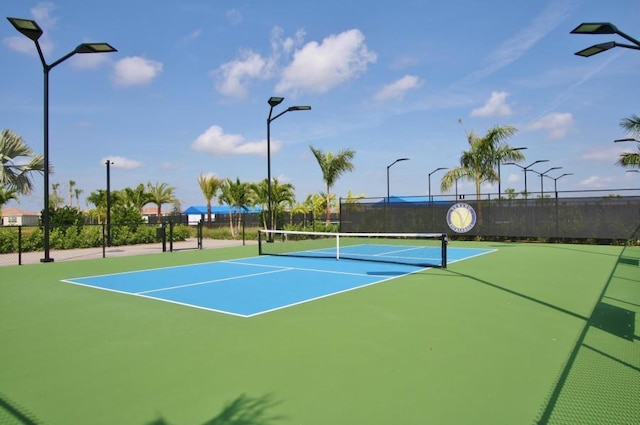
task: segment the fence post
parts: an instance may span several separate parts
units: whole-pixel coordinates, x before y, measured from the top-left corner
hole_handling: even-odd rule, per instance
[[[21,224],[18,228],[18,265],[22,265],[22,226]]]
[[[106,237],[105,232],[106,234],[105,227],[105,223],[102,223],[102,257],[105,258],[106,258]]]

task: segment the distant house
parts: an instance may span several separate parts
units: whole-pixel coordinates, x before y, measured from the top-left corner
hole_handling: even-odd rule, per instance
[[[40,218],[40,214],[36,212],[32,212],[23,210],[13,207],[10,207],[2,209],[2,226],[35,226],[39,225]]]

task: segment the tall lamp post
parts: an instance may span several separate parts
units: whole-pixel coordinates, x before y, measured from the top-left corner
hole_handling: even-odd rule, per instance
[[[267,206],[268,210],[268,224],[269,230],[272,230],[273,225],[272,214],[272,202],[271,179],[271,143],[270,128],[271,122],[288,112],[293,111],[304,111],[311,110],[311,106],[292,106],[272,117],[273,108],[283,102],[284,98],[282,97],[270,97],[268,100],[268,104],[270,105],[269,114],[267,118],[267,190],[268,202]],[[273,242],[273,235],[270,233],[268,237],[269,242]]]
[[[564,167],[554,167],[550,168],[544,172],[541,173],[534,170],[530,170],[532,171],[539,175],[540,175],[541,189],[541,199],[545,198],[544,197],[543,178],[543,177],[547,175],[547,173],[553,170],[561,169]]]
[[[110,178],[110,165],[113,165],[113,162],[109,160],[105,160],[106,170],[106,215],[107,237],[107,246],[111,246],[112,241],[111,238],[111,222],[110,218],[111,206],[111,201]]]
[[[392,166],[398,162],[402,161],[406,161],[410,159],[408,158],[398,158],[400,159],[396,159],[394,162],[387,166],[387,202],[389,202],[390,195],[389,176],[389,170]]]
[[[499,160],[498,165],[498,200],[502,199],[501,198],[501,164]],[[517,147],[515,148],[510,149],[514,151],[519,151],[529,149],[526,147]]]
[[[43,240],[44,256],[40,261],[43,262],[50,262],[55,261],[50,256],[49,238],[50,234],[49,195],[49,89],[49,73],[54,67],[68,59],[77,53],[81,54],[88,53],[101,53],[116,52],[117,50],[107,43],[102,42],[98,43],[83,43],[79,45],[72,51],[50,64],[46,63],[41,47],[38,41],[44,32],[35,21],[26,19],[8,17],[9,22],[13,25],[16,30],[34,42],[43,68],[44,76],[44,149],[43,153],[44,167],[44,201],[43,218],[44,236]]]
[[[554,188],[555,196],[556,200],[558,196],[557,187],[557,180],[565,176],[573,175],[573,173],[565,173],[561,175],[555,178],[554,178],[550,176],[546,175],[546,177],[551,179],[554,180]]]
[[[620,43],[613,41],[594,45],[575,53],[576,56],[589,57],[600,53],[615,47],[620,47],[637,50],[640,50],[640,41],[637,40],[617,29],[613,24],[606,22],[599,23],[582,23],[569,33],[574,34],[616,34],[633,43],[633,45]]]
[[[449,169],[445,167],[440,167],[438,168],[437,168],[428,174],[428,197],[430,202],[432,202],[431,191],[431,175],[438,171]]]
[[[537,160],[525,167],[522,166],[516,163],[510,162],[511,163],[506,163],[503,165],[514,165],[522,169],[524,173],[524,181],[525,195],[525,199],[528,199],[527,178],[527,172],[533,165],[544,162],[548,162],[550,160]]]

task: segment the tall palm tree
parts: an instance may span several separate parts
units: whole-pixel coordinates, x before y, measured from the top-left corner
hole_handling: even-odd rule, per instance
[[[69,206],[72,206],[73,194],[73,188],[75,187],[76,183],[75,181],[71,180],[69,182],[68,194],[69,196]]]
[[[150,203],[153,203],[157,205],[157,213],[158,221],[161,221],[162,213],[162,204],[170,203],[174,202],[175,198],[174,194],[175,188],[170,186],[166,183],[161,183],[157,182],[154,184],[148,181],[147,186],[147,190],[150,196]]]
[[[239,233],[242,220],[242,215],[246,208],[252,204],[252,192],[251,185],[248,183],[241,182],[238,177],[235,182],[233,180],[226,178],[221,185],[221,194],[219,198],[220,202],[228,205],[229,209],[230,229],[232,237]]]
[[[34,155],[31,149],[22,138],[11,130],[5,129],[0,132],[0,185],[11,189],[15,189],[18,194],[29,194],[33,189],[33,184],[31,178],[32,172],[44,173],[44,159],[42,155]]]
[[[83,191],[82,189],[76,188],[75,190],[74,188],[74,193],[76,201],[76,206],[79,210],[80,209],[79,198]]]
[[[265,213],[268,211],[267,205],[268,203],[268,189],[267,178],[258,183],[251,183],[250,186],[253,196],[253,201],[254,205],[259,206],[261,210],[260,216],[261,214],[264,229],[267,229],[267,218]]]
[[[222,181],[216,177],[212,175],[204,175],[201,173],[198,178],[198,183],[203,194],[207,202],[207,227],[211,228],[211,201],[216,195],[216,194],[221,187]]]
[[[353,171],[354,167],[352,160],[355,155],[355,151],[348,149],[342,150],[336,154],[329,152],[325,152],[312,146],[309,146],[320,167],[323,175],[323,179],[326,185],[326,194],[327,198],[326,207],[326,224],[330,223],[331,204],[330,199],[331,189],[339,177],[346,171]]]
[[[639,143],[637,152],[625,152],[621,154],[619,159],[616,163],[616,165],[628,168],[640,168],[640,145]],[[640,138],[640,116],[636,115],[632,115],[629,117],[623,118],[620,123],[621,127],[627,131],[630,136],[637,139]]]
[[[49,200],[50,207],[48,208],[56,209],[65,203],[62,197],[58,194],[58,190],[60,187],[60,183],[55,182],[57,183],[52,183],[51,186],[52,193]]]
[[[481,214],[481,206],[480,202],[481,192],[481,184],[486,181],[495,182],[499,179],[495,168],[503,161],[511,161],[516,162],[524,160],[524,155],[518,150],[514,149],[505,143],[505,140],[514,135],[518,130],[513,126],[494,126],[482,137],[473,132],[467,133],[467,139],[470,147],[468,151],[463,151],[460,160],[460,166],[450,169],[441,179],[441,191],[446,192],[455,184],[457,180],[464,179],[473,181],[475,185],[476,197],[479,209],[478,214],[480,220]]]

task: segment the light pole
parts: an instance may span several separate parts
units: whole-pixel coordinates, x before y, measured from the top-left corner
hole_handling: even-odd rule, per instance
[[[553,170],[561,169],[564,167],[553,167],[541,173],[534,170],[530,170],[540,175],[541,189],[541,199],[545,198],[544,197],[543,181],[543,177],[547,175],[547,173]]]
[[[555,178],[554,178],[550,176],[546,175],[546,177],[551,179],[554,180],[554,188],[555,196],[556,200],[558,196],[557,187],[557,180],[565,176],[573,175],[573,173],[565,173],[561,175]]]
[[[396,159],[394,162],[387,166],[387,202],[389,202],[390,193],[389,180],[389,170],[392,166],[398,162],[402,161],[406,161],[410,159],[408,158],[398,158],[400,159]]]
[[[54,67],[68,59],[77,53],[99,53],[116,52],[117,50],[107,43],[83,43],[79,45],[72,51],[50,64],[46,63],[41,47],[38,40],[42,35],[43,31],[35,21],[26,19],[8,17],[9,22],[13,25],[16,30],[34,42],[43,68],[44,76],[44,147],[43,155],[44,165],[44,198],[43,221],[44,235],[43,239],[44,257],[40,262],[51,262],[54,260],[50,256],[49,238],[50,230],[49,199],[49,92],[49,73]]]
[[[498,161],[498,200],[502,199],[501,198],[501,163],[502,162]],[[514,151],[517,151],[529,149],[526,147],[517,147],[510,150]]]
[[[111,202],[110,179],[110,165],[114,164],[109,160],[105,160],[106,170],[106,215],[107,237],[107,246],[111,246],[112,241],[111,240],[111,228],[110,224],[111,222],[110,218],[111,206]]]
[[[611,23],[603,22],[601,23],[582,23],[569,33],[574,34],[617,34],[634,44],[632,45],[619,43],[612,41],[591,46],[575,53],[576,56],[589,57],[615,47],[620,47],[637,50],[640,50],[640,41],[639,41],[620,31]]]
[[[617,139],[613,141],[616,143],[623,142],[635,142],[640,143],[640,140],[638,140],[634,138],[625,138],[621,139]]]
[[[525,195],[525,199],[528,199],[527,180],[527,172],[529,168],[536,164],[544,162],[548,162],[550,160],[537,160],[525,167],[522,166],[516,163],[510,162],[511,163],[506,163],[503,165],[514,165],[522,169],[524,173],[524,181]]]
[[[449,168],[444,167],[440,167],[438,168],[437,168],[430,173],[428,175],[428,193],[429,201],[432,202],[431,191],[431,175],[440,170],[445,170]]]
[[[268,202],[267,206],[268,210],[268,224],[269,230],[273,230],[272,202],[271,181],[271,153],[270,128],[271,122],[286,113],[292,111],[302,111],[311,110],[311,106],[292,106],[272,117],[273,108],[281,103],[285,99],[282,97],[271,97],[267,100],[270,107],[269,114],[267,118],[267,190]],[[269,242],[273,242],[273,235],[270,233],[268,237]]]

